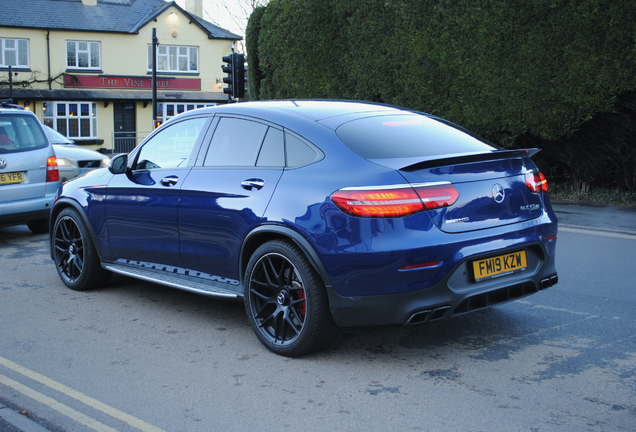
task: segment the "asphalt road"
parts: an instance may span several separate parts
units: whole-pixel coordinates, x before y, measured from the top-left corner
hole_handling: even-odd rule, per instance
[[[48,254],[46,236],[32,235],[25,227],[0,228],[0,402],[54,431],[278,431],[282,430],[391,431],[421,430],[452,431],[528,431],[533,430],[636,431],[636,267],[636,209],[586,206],[573,203],[555,203],[560,222],[557,250],[558,285],[522,300],[478,312],[420,326],[345,329],[339,342],[328,350],[294,360],[273,355],[258,342],[247,322],[242,304],[215,300],[117,276],[107,288],[81,293],[70,291],[60,282]]]

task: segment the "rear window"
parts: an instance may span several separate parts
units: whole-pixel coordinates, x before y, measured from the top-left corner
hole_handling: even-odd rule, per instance
[[[42,130],[37,119],[30,115],[4,115],[0,116],[0,153],[16,153],[48,147],[48,141]]]
[[[346,123],[337,129],[337,134],[345,144],[363,158],[370,159],[418,158],[429,159],[436,156],[493,151],[499,149],[495,145],[485,142],[457,128],[422,115],[410,114],[368,117]]]

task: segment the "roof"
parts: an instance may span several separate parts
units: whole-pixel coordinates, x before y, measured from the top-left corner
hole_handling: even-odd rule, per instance
[[[207,21],[184,10],[175,1],[169,2],[161,0],[97,0],[97,4],[93,6],[84,5],[81,0],[0,0],[0,27],[28,28],[77,31],[106,32],[136,34],[147,24],[170,7],[175,7],[188,17],[206,33],[210,39],[221,39],[238,40],[242,37],[221,28]],[[23,12],[27,9],[33,12],[27,14]]]

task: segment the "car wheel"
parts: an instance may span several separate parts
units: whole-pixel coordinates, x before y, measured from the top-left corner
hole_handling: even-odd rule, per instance
[[[274,240],[261,245],[252,256],[247,267],[245,305],[249,320],[257,336],[266,347],[275,353],[286,356],[299,356],[328,346],[336,337],[338,330],[329,311],[327,294],[322,280],[299,249],[295,245],[283,240]]]
[[[49,230],[49,219],[40,219],[42,220],[38,220],[27,223],[27,227],[34,233],[36,234],[40,234],[47,233]]]
[[[71,289],[81,291],[106,284],[113,274],[101,267],[98,255],[85,222],[76,210],[67,207],[57,216],[53,233],[53,253],[57,271],[63,282]]]

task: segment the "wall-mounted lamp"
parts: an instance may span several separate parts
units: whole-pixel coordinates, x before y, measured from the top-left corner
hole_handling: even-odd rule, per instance
[[[177,16],[176,12],[172,12],[169,16],[170,19],[173,20],[177,18]]]
[[[221,79],[217,78],[216,81],[216,83],[219,89],[221,89],[222,85],[223,85],[223,81]]]

